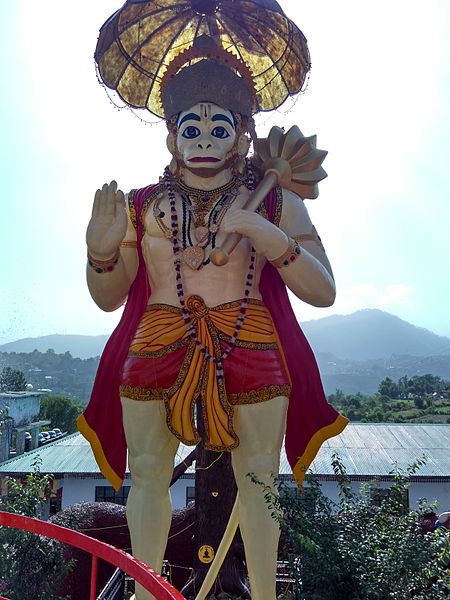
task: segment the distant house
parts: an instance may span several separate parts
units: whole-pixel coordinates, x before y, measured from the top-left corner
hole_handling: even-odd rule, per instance
[[[338,454],[355,489],[359,488],[360,482],[377,480],[375,487],[381,496],[386,493],[393,480],[392,472],[394,462],[401,468],[406,468],[423,455],[427,455],[427,462],[412,478],[407,502],[411,508],[417,507],[419,499],[426,498],[430,501],[438,501],[443,510],[450,510],[450,425],[414,424],[416,425],[351,423],[342,434],[329,440],[323,445],[311,467],[312,472],[320,482],[324,493],[335,502],[338,498],[338,486],[331,464],[333,454]],[[6,475],[19,477],[33,470],[33,464],[39,455],[41,461],[40,472],[54,474],[54,490],[58,489],[62,508],[81,501],[109,501],[125,503],[131,483],[129,472],[120,491],[116,493],[100,473],[89,445],[80,434],[75,433],[45,446],[3,462],[0,466],[0,478]],[[173,508],[183,507],[193,498],[195,486],[195,466],[191,466],[171,489]],[[280,471],[281,478],[294,485],[292,475],[283,449]],[[181,445],[175,463],[181,462],[193,448]]]
[[[31,436],[29,448],[33,449],[38,447],[38,437],[39,431],[42,426],[48,425],[51,421],[43,421],[39,420],[40,407],[40,399],[45,393],[38,391],[24,391],[22,392],[8,392],[0,393],[0,410],[6,410],[7,418],[2,436],[0,440],[0,463],[8,459],[13,448],[16,455],[22,454],[25,450],[25,435],[27,431]]]

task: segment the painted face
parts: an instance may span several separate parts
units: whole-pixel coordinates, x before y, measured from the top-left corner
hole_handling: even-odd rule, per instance
[[[189,169],[195,171],[207,170],[215,171],[219,170],[225,166],[230,152],[234,147],[236,139],[236,130],[232,112],[210,103],[200,103],[179,114],[177,125],[177,134],[176,141],[178,150],[185,165]]]

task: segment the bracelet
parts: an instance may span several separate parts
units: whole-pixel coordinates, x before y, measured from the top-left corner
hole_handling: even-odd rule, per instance
[[[113,271],[120,257],[120,248],[118,248],[113,257],[105,261],[94,259],[88,252],[87,256],[88,264],[96,273],[100,273],[111,272]]]
[[[275,267],[278,268],[282,268],[288,266],[297,260],[301,253],[301,248],[297,241],[291,238],[288,238],[289,244],[287,250],[279,257],[273,260],[268,261]]]

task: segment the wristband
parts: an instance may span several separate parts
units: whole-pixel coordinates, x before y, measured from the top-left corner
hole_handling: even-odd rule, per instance
[[[288,266],[297,260],[301,253],[301,248],[297,241],[291,238],[288,238],[289,244],[287,250],[279,257],[273,260],[268,261],[276,268],[283,268]]]
[[[93,258],[88,252],[87,256],[88,264],[95,272],[100,274],[107,272],[112,272],[120,257],[120,247],[115,253],[113,257],[105,261],[98,260]]]

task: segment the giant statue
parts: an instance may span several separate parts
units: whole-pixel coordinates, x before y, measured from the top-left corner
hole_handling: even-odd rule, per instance
[[[102,356],[90,403],[77,425],[90,442],[102,472],[117,490],[124,478],[126,449],[132,482],[126,510],[134,556],[160,571],[171,519],[171,504],[168,488],[179,443],[194,445],[202,438],[206,448],[219,452],[230,452],[238,492],[237,515],[244,544],[252,598],[256,600],[274,600],[279,528],[269,511],[261,486],[255,485],[249,475],[272,487],[279,468],[280,450],[286,433],[286,452],[299,484],[323,441],[341,432],[347,422],[326,402],[314,357],[291,310],[286,287],[298,298],[314,306],[331,306],[335,297],[335,285],[329,260],[300,194],[278,185],[269,190],[257,208],[250,211],[248,202],[264,175],[261,156],[248,158],[250,143],[259,148],[253,118],[258,109],[258,97],[251,71],[243,60],[219,45],[215,36],[201,35],[165,67],[158,93],[168,132],[166,141],[171,161],[158,182],[124,195],[114,180],[96,191],[86,237],[88,254],[87,281],[92,298],[101,309],[110,312],[125,304],[123,315]],[[152,597],[138,585],[136,600],[145,600]],[[234,234],[234,249],[220,253]],[[307,168],[300,181],[309,182]]]

